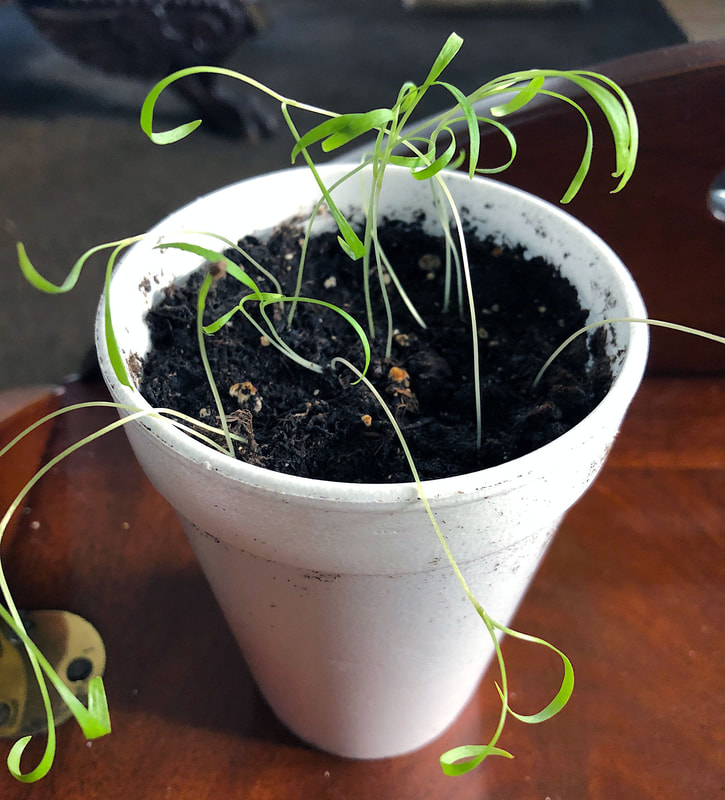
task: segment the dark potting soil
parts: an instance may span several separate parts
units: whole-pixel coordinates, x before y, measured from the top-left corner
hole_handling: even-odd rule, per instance
[[[584,418],[605,395],[611,382],[611,366],[600,335],[578,338],[552,365],[535,391],[532,381],[545,360],[565,338],[586,323],[587,311],[580,307],[575,288],[542,258],[527,259],[520,248],[502,247],[490,241],[468,240],[477,318],[483,416],[482,446],[477,449],[470,323],[459,316],[456,298],[453,312],[442,312],[445,276],[442,238],[424,234],[421,224],[386,221],[380,228],[381,243],[427,328],[418,326],[392,286],[390,293],[395,329],[390,359],[385,358],[386,327],[380,301],[376,305],[376,332],[368,375],[391,408],[404,433],[422,479],[448,477],[499,464],[525,454],[553,440]],[[344,366],[329,367],[333,357],[343,356],[361,369],[364,355],[358,335],[339,314],[315,305],[300,303],[291,327],[285,326],[286,312],[270,305],[268,312],[281,336],[297,352],[325,368],[319,375],[287,359],[238,312],[223,329],[206,338],[208,357],[232,430],[246,437],[249,443],[239,445],[237,457],[269,469],[306,477],[355,482],[409,482],[412,476],[392,427],[369,390]],[[218,425],[218,417],[199,354],[196,331],[196,301],[206,267],[180,287],[167,287],[162,300],[147,314],[153,345],[143,364],[141,392],[153,406],[174,408],[202,421]],[[335,303],[365,325],[361,267],[341,252],[335,234],[323,234],[310,243],[301,295]],[[277,276],[286,292],[293,293],[302,235],[290,225],[276,232],[265,245],[250,236],[239,244]],[[235,306],[247,291],[236,279],[221,275],[209,292],[205,325]],[[261,290],[276,291],[269,279],[253,274]]]

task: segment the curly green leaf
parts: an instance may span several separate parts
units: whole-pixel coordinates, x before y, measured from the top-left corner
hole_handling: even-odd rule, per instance
[[[329,152],[340,147],[369,132],[382,129],[394,118],[393,110],[381,108],[364,113],[353,113],[341,115],[325,121],[311,129],[296,142],[291,154],[291,159],[293,163],[301,151],[320,141],[323,152]]]

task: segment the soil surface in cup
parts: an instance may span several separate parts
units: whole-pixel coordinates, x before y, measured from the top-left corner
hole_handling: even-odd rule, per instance
[[[386,281],[393,322],[390,357],[386,357],[387,326],[377,271],[369,276],[376,324],[368,375],[401,426],[422,479],[455,476],[509,461],[548,443],[582,420],[606,394],[612,379],[610,359],[605,352],[602,333],[577,339],[552,365],[535,391],[531,383],[544,361],[565,338],[586,323],[587,310],[581,308],[575,288],[541,257],[528,259],[522,250],[468,237],[476,320],[475,342],[479,352],[483,442],[477,447],[472,328],[465,301],[459,314],[459,285],[454,274],[450,280],[450,310],[446,310],[446,259],[443,238],[424,234],[421,222],[384,221],[379,230],[382,246],[426,327],[416,323],[392,282]],[[329,366],[338,355],[363,368],[363,349],[358,335],[339,313],[303,301],[297,305],[291,325],[286,324],[291,304],[267,306],[266,315],[289,348],[324,368],[319,374],[296,364],[271,344],[272,334],[264,334],[239,312],[220,331],[205,338],[209,361],[231,429],[248,440],[237,446],[237,457],[266,468],[300,476],[339,481],[384,483],[411,481],[411,474],[396,434],[372,393],[343,365]],[[215,426],[220,420],[202,365],[196,331],[197,295],[207,267],[193,274],[185,285],[170,287],[148,315],[153,347],[143,360],[141,392],[153,406],[173,408]],[[340,250],[335,233],[315,237],[307,251],[301,296],[321,299],[346,310],[367,329],[361,261],[353,262]],[[289,224],[276,231],[265,244],[250,236],[239,244],[280,281],[284,293],[293,294],[303,236],[299,228]],[[210,290],[204,320],[207,325],[235,306],[250,290],[222,271]],[[249,264],[245,267],[263,291],[278,291],[270,280]],[[264,329],[257,302],[247,302],[244,307]],[[245,261],[236,253],[227,252],[236,263]]]

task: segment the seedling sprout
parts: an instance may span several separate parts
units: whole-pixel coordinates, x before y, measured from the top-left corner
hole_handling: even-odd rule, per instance
[[[211,265],[199,291],[196,326],[203,364],[218,410],[225,448],[210,437],[220,430],[166,409],[144,410],[101,401],[64,408],[39,420],[0,450],[0,457],[32,430],[62,414],[92,406],[115,407],[125,416],[74,444],[43,466],[20,492],[0,523],[0,538],[28,492],[55,464],[111,430],[153,414],[174,420],[185,431],[233,457],[235,435],[230,432],[206,355],[205,337],[214,335],[238,312],[257,328],[263,337],[287,357],[312,371],[345,368],[372,392],[397,435],[424,508],[453,571],[491,637],[500,674],[501,711],[495,731],[486,744],[457,747],[441,755],[441,767],[447,775],[462,775],[491,755],[513,757],[498,746],[508,714],[529,725],[549,720],[567,704],[574,687],[573,666],[565,654],[543,639],[515,631],[491,619],[471,591],[439,527],[404,436],[388,406],[365,375],[370,361],[370,340],[379,335],[373,319],[373,292],[379,292],[385,311],[388,354],[395,326],[389,302],[389,287],[398,292],[421,327],[426,322],[414,307],[377,237],[378,203],[388,165],[405,166],[416,180],[428,183],[434,196],[446,242],[444,307],[448,308],[456,285],[460,313],[471,321],[474,386],[479,387],[477,324],[463,224],[444,179],[446,169],[465,167],[469,176],[504,172],[518,153],[515,136],[503,121],[541,95],[567,103],[582,117],[585,130],[584,154],[561,200],[566,204],[576,195],[590,168],[593,145],[593,129],[584,107],[559,91],[561,83],[572,84],[593,100],[610,127],[614,146],[616,193],[628,183],[634,169],[638,148],[638,128],[632,104],[620,87],[603,75],[581,70],[524,70],[499,77],[466,94],[440,77],[462,46],[462,38],[451,33],[422,84],[404,83],[391,107],[352,114],[339,114],[285,97],[247,75],[219,67],[194,67],[177,71],[158,83],[147,96],[141,111],[141,128],[155,144],[171,144],[191,134],[202,123],[199,119],[162,132],[153,132],[155,102],[169,85],[187,76],[210,73],[242,81],[277,101],[294,143],[290,157],[294,164],[300,155],[317,182],[321,195],[306,231],[297,276],[297,290],[291,295],[261,290],[249,270],[265,270],[233,242],[211,232],[203,233],[216,241],[216,247],[202,247],[180,240],[160,246],[194,252]],[[336,223],[340,245],[350,258],[362,262],[366,312],[364,326],[343,309],[316,298],[301,296],[306,249],[316,212],[324,206]],[[48,743],[41,761],[31,772],[21,772],[20,759],[29,737],[15,743],[7,760],[12,776],[30,783],[48,774],[55,753],[55,738],[45,676],[60,690],[89,739],[111,731],[102,679],[94,679],[88,709],[58,686],[59,680],[25,632],[0,565],[0,589],[9,609],[0,608],[0,615],[22,640],[38,680],[48,715]],[[288,305],[286,320],[291,326],[298,303],[314,303],[345,318],[361,342],[362,368],[338,356],[328,365],[314,363],[291,349],[264,311],[271,304]],[[511,710],[506,667],[498,638],[499,632],[550,649],[562,659],[563,680],[552,700],[536,714],[522,715]],[[365,200],[365,223],[360,236],[332,199],[337,184],[325,186],[309,150],[316,145],[327,154],[366,136],[375,139],[366,155],[339,182],[351,180],[365,167],[372,172],[371,188]],[[109,301],[112,269],[121,251],[144,237],[136,236],[94,247],[79,258],[62,284],[52,284],[33,267],[22,244],[17,245],[19,265],[29,282],[43,292],[62,293],[73,289],[87,260],[97,252],[110,248],[105,281],[105,329],[111,362],[117,379],[130,388],[131,380],[115,336]],[[208,325],[203,323],[208,292],[220,268],[249,290],[236,307]],[[502,136],[510,152],[502,165],[481,167],[481,126],[493,126]],[[454,106],[425,124],[410,122],[421,101],[433,88],[443,90]],[[322,116],[325,120],[300,134],[292,112]],[[248,268],[237,265],[218,248],[219,241],[240,253]],[[468,154],[459,147],[455,130],[462,121],[468,138]],[[479,390],[475,397],[477,440],[481,442],[481,402]],[[596,322],[642,322],[698,332],[658,321],[625,319]],[[245,306],[257,302],[262,324],[250,315]],[[537,380],[570,339],[543,366]],[[725,338],[701,333],[724,344]],[[478,111],[485,103],[489,117]],[[498,106],[488,102],[501,96]],[[574,335],[585,334],[591,325]]]

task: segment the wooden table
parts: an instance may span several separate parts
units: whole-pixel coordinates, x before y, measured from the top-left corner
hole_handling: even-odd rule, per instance
[[[52,774],[39,784],[24,787],[0,771],[0,796],[5,800],[32,798],[162,798],[271,800],[341,798],[545,800],[711,800],[722,795],[725,784],[725,604],[725,379],[722,352],[708,353],[689,372],[661,358],[658,373],[645,380],[601,478],[567,517],[515,619],[515,627],[546,637],[570,655],[578,677],[574,697],[565,712],[542,726],[509,725],[501,743],[516,754],[515,761],[493,760],[468,776],[448,779],[439,772],[438,755],[450,746],[487,740],[495,722],[498,702],[490,669],[476,696],[453,727],[436,742],[414,754],[385,761],[354,762],[317,752],[298,741],[277,722],[257,691],[171,510],[144,479],[121,432],[112,434],[62,463],[34,490],[3,544],[6,570],[21,607],[70,609],[92,620],[103,634],[108,654],[106,677],[114,730],[110,737],[87,744],[72,722],[59,728],[58,756]],[[112,411],[72,413],[38,431],[0,465],[0,500],[3,508],[26,477],[51,455],[113,417]],[[532,712],[559,683],[559,661],[516,641],[504,643],[518,710]],[[684,309],[691,285],[705,300],[705,313],[722,313],[722,266],[725,225],[689,242],[704,266],[704,274],[679,274],[680,285],[668,288]],[[77,381],[19,403],[0,420],[0,442],[52,408],[106,395],[98,383]],[[712,86],[715,72],[723,98],[725,71],[701,51],[692,70],[681,67],[686,48],[660,55],[659,76],[674,63],[688,84]],[[618,236],[635,257],[632,269],[652,284],[648,260],[635,261],[646,241],[632,241],[627,217]],[[676,214],[690,214],[698,231],[709,225],[699,208],[681,200]],[[674,217],[656,230],[648,223],[639,227],[656,246],[670,224],[682,227]],[[688,142],[699,170],[721,157]],[[602,226],[612,226],[617,202],[602,195]],[[632,89],[644,97],[648,78],[634,70]],[[689,198],[688,181],[675,168],[670,179]],[[674,262],[665,258],[661,269],[676,276]],[[585,200],[585,214],[597,216],[591,199]]]

